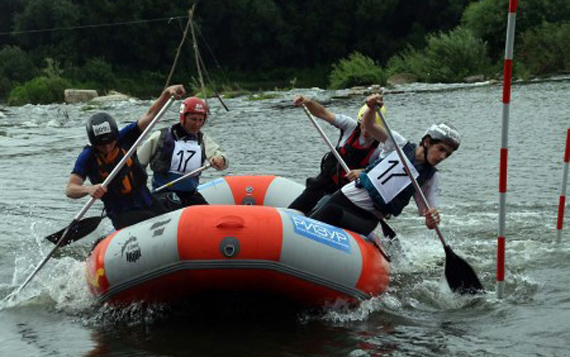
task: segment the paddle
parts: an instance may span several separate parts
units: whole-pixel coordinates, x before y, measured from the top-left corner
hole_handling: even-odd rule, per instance
[[[308,109],[305,104],[301,104],[305,112],[323,139],[326,143],[337,160],[347,174],[351,171],[340,155],[328,138],[313,116]]]
[[[88,218],[82,221],[81,220],[84,215],[94,203],[97,199],[92,197],[86,205],[82,208],[69,225],[65,228],[56,244],[43,260],[38,265],[35,269],[27,278],[22,285],[8,296],[10,300],[20,293],[23,288],[26,287],[33,278],[46,263],[59,247],[69,243],[68,240],[69,233],[73,231],[79,231],[78,227],[90,227],[95,223],[100,223],[95,219]],[[113,179],[123,167],[128,159],[133,155],[139,144],[153,128],[175,100],[175,96],[171,96],[170,98],[152,120],[147,127],[112,171],[102,184],[103,187],[107,187]],[[87,222],[82,224],[79,222]],[[58,235],[59,232],[54,234]]]
[[[70,226],[63,229],[46,237],[45,238],[51,242],[57,244],[65,232],[67,234],[65,241],[60,244],[60,248],[74,242],[86,236],[95,230],[98,226],[104,216],[95,216],[93,217],[85,218],[77,222],[73,222]]]
[[[454,253],[449,245],[445,241],[439,228],[436,224],[435,230],[444,248],[446,255],[445,276],[452,291],[462,294],[474,294],[484,289],[476,274],[470,265],[465,261]],[[425,206],[429,211],[430,207],[424,194],[416,180],[412,174],[405,159],[401,149],[397,144],[387,122],[378,107],[376,105],[375,110],[381,119],[387,132],[395,147],[401,162],[405,168],[406,173],[410,179],[415,189],[420,195]]]
[[[175,184],[189,177],[190,177],[194,176],[211,167],[211,165],[208,161],[205,165],[182,176],[172,181],[171,181],[164,185],[159,187],[151,192],[155,193],[158,192]]]

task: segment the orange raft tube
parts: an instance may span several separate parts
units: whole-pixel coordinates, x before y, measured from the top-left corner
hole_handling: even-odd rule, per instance
[[[273,176],[234,176],[216,180],[201,186],[200,191],[212,205],[194,206],[168,213],[115,232],[100,242],[87,259],[86,276],[90,290],[102,302],[125,304],[139,301],[152,302],[167,302],[179,300],[207,292],[244,292],[275,295],[305,306],[321,306],[341,300],[354,303],[379,295],[387,288],[389,281],[389,262],[380,249],[361,235],[319,222],[283,208],[260,206],[269,202],[290,203],[304,187],[289,180]]]

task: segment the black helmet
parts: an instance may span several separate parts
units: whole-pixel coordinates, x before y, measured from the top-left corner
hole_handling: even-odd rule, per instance
[[[455,150],[459,148],[461,140],[460,135],[457,129],[453,125],[446,123],[441,123],[439,124],[434,124],[428,128],[424,135],[423,134],[422,140],[428,136],[432,139],[444,142],[448,144]]]
[[[102,145],[110,143],[118,138],[118,130],[116,122],[112,116],[106,113],[101,112],[93,115],[87,120],[86,127],[87,133],[90,143],[94,146],[98,145]]]

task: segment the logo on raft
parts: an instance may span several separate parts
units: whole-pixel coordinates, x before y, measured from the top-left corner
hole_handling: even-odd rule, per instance
[[[350,237],[344,230],[306,217],[287,212],[292,221],[295,233],[329,246],[346,252],[351,253]]]
[[[153,231],[153,233],[152,237],[162,236],[165,230],[165,226],[171,221],[171,219],[167,219],[169,220],[155,222],[149,229]]]
[[[125,242],[121,250],[121,256],[125,256],[127,262],[133,263],[140,259],[142,255],[141,249],[137,242],[137,238],[131,235]]]

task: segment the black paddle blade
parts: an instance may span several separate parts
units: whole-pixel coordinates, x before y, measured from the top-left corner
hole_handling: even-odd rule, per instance
[[[461,258],[456,255],[448,245],[444,246],[446,255],[445,276],[452,291],[461,294],[474,294],[485,291],[475,272],[469,264]]]
[[[380,219],[379,222],[380,222],[382,231],[384,236],[390,239],[392,239],[396,237],[396,232],[382,219]]]
[[[77,222],[73,222],[66,236],[60,246],[64,246],[76,241],[86,236],[90,233],[94,231],[97,227],[102,219],[102,217],[99,216],[95,217],[89,217]],[[46,239],[55,244],[57,243],[64,233],[67,227],[59,231],[46,237]]]

